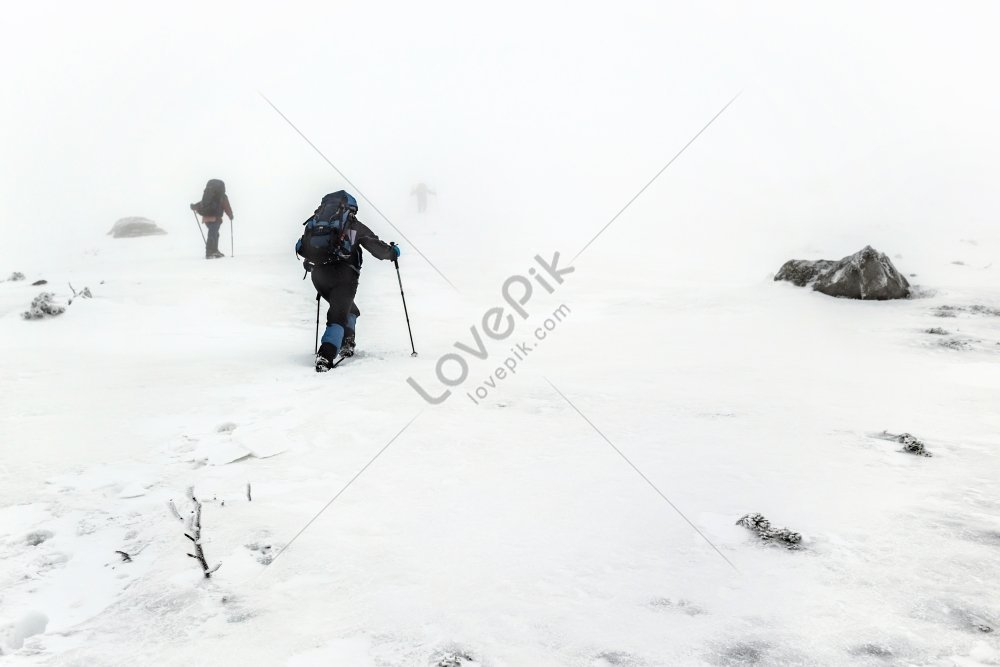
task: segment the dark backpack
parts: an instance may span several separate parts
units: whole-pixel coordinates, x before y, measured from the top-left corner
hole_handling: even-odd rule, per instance
[[[225,185],[223,181],[216,179],[212,179],[207,182],[201,201],[197,206],[196,210],[201,216],[220,217],[223,213],[223,199],[225,195]]]
[[[316,265],[323,265],[350,259],[354,251],[355,232],[352,228],[357,210],[357,203],[354,197],[344,191],[339,191],[324,196],[314,215],[304,223],[305,229],[300,240],[298,253],[310,263]]]

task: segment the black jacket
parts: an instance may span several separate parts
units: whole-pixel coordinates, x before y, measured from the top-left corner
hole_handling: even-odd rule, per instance
[[[394,260],[397,256],[391,245],[383,241],[369,228],[357,219],[353,218],[348,234],[355,234],[351,259],[351,264],[360,270],[362,263],[362,247],[379,260]]]

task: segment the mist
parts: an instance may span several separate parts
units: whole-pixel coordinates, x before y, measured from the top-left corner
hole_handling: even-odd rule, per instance
[[[423,252],[458,282],[553,246],[574,254],[734,95],[742,95],[589,251],[628,263],[647,244],[671,253],[746,253],[746,244],[844,240],[844,253],[873,236],[989,226],[996,219],[1000,100],[992,80],[1000,49],[993,38],[1000,10],[991,3],[963,3],[959,12],[930,3],[839,3],[822,8],[793,3],[713,3],[710,7],[649,2],[616,8],[590,3],[568,10],[528,3],[484,8],[458,3],[306,4],[251,9],[238,3],[183,3],[153,10],[124,3],[11,8],[0,39],[5,103],[2,108],[4,265],[38,246],[38,225],[60,229],[50,243],[87,243],[127,214],[151,217],[173,234],[195,235],[187,204],[197,199],[208,177],[226,180],[233,203],[240,246],[255,253],[286,249],[323,193],[348,186],[263,100],[264,94]],[[417,216],[409,189],[422,180],[436,190],[434,229]],[[361,217],[385,238],[403,239],[362,200]]]

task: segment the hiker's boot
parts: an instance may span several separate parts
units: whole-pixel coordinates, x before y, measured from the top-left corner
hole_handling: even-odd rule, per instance
[[[352,333],[351,335],[345,335],[340,353],[344,357],[352,357],[355,353],[355,349],[356,345],[355,341],[355,337]]]
[[[337,348],[332,344],[324,342],[321,345],[317,353],[315,361],[315,368],[316,372],[325,372],[331,370],[337,357]]]

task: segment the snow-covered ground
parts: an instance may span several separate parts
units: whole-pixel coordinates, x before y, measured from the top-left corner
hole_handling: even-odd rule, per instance
[[[389,264],[367,261],[362,280],[359,355],[325,376],[311,371],[315,304],[290,252],[260,252],[212,262],[202,260],[187,228],[164,237],[96,241],[58,258],[39,256],[0,270],[25,272],[27,280],[1,283],[0,648],[3,664],[116,665],[736,665],[1000,665],[1000,316],[969,306],[1000,307],[998,239],[905,240],[884,250],[928,292],[923,298],[883,303],[837,300],[769,278],[790,256],[838,258],[861,247],[781,248],[701,270],[685,253],[608,272],[604,254],[585,255],[551,296],[538,287],[511,339],[488,343],[488,360],[472,360],[468,381],[441,405],[427,405],[407,383],[407,377],[436,390],[435,363],[457,341],[476,347],[470,329],[499,298],[502,273],[469,277],[456,294],[412,252],[403,256],[403,274],[419,357],[411,358],[394,269]],[[169,506],[188,512],[187,488],[203,501],[203,549],[217,572],[206,581]],[[763,545],[735,521],[752,511],[803,534],[802,550]],[[48,288],[65,304],[69,283],[93,291],[56,318],[27,322],[18,315],[38,292]],[[536,348],[476,404],[469,398],[520,341]],[[932,458],[907,455],[875,433],[913,432],[928,444]],[[391,440],[391,445],[271,564],[273,558]],[[705,537],[701,537],[595,430],[612,442]],[[563,303],[569,310],[541,343],[534,333]],[[512,258],[511,271],[526,271],[534,253]]]

